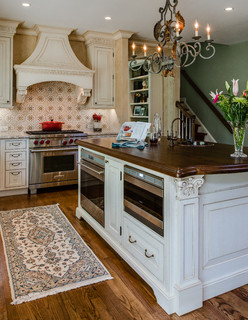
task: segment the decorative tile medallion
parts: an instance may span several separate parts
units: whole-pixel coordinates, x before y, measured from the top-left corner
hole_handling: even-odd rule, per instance
[[[0,217],[1,233],[3,240],[13,300],[12,304],[16,304],[44,297],[53,294],[88,285],[112,278],[107,270],[78,234],[57,205],[46,206],[0,212]]]

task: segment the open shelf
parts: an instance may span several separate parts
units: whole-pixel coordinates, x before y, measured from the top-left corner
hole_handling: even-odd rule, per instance
[[[136,118],[137,119],[138,118],[149,119],[149,116],[140,116],[136,115],[138,116],[130,116],[130,118]]]
[[[150,90],[147,88],[145,89],[131,90],[130,89],[130,93],[136,93],[143,92],[147,92]]]
[[[148,75],[143,75],[141,76],[130,78],[131,81],[136,80],[140,80],[149,78],[148,77]]]
[[[136,103],[132,102],[134,103],[130,103],[131,106],[138,105],[142,106],[143,105],[148,105],[148,102],[142,102]]]

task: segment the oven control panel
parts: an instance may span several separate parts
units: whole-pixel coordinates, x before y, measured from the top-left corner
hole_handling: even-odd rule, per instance
[[[143,171],[137,170],[139,169],[132,168],[128,166],[124,166],[124,173],[125,173],[133,177],[146,182],[154,185],[162,189],[163,189],[163,186],[164,182],[163,178],[158,177]]]
[[[48,137],[44,136],[42,137],[30,138],[29,142],[30,148],[39,148],[58,147],[64,147],[77,146],[76,141],[79,139],[86,138],[84,137],[79,137],[81,136],[75,137],[58,137],[56,138],[52,137]]]
[[[104,157],[94,154],[84,150],[83,148],[81,151],[81,159],[84,160],[94,163],[101,166],[102,167],[106,166],[105,165],[105,161]]]

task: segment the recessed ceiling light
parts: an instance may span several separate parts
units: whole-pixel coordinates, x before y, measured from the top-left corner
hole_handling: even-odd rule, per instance
[[[21,4],[23,5],[21,6],[26,7],[30,7],[32,5],[29,3],[25,2]]]
[[[111,20],[111,17],[107,16],[106,18],[105,16],[105,20]]]
[[[233,8],[232,7],[229,7],[225,8],[225,11],[233,11]]]

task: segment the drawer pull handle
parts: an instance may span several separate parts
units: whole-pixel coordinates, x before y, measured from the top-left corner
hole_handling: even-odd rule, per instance
[[[147,258],[151,258],[154,257],[154,254],[150,255],[151,256],[147,255],[148,250],[146,248],[145,250],[145,255]]]
[[[11,163],[11,166],[17,167],[17,166],[21,165],[21,162],[17,163]]]
[[[18,171],[20,172],[11,172],[11,174],[16,176],[20,174],[22,172]]]
[[[135,240],[133,241],[131,240],[132,236],[130,234],[128,241],[129,239],[130,244],[131,242],[132,244],[138,242]]]
[[[21,145],[21,143],[11,143],[12,146],[16,146],[16,147]]]
[[[12,154],[11,157],[16,158],[20,157],[22,155],[20,154]]]

